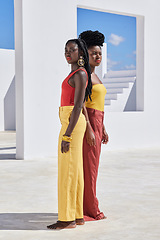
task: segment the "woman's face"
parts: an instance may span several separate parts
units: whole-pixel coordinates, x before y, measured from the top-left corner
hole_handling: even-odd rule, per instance
[[[101,49],[99,46],[93,46],[88,49],[89,57],[89,63],[91,67],[99,66],[101,62],[102,58],[102,54]]]
[[[73,42],[69,42],[65,47],[65,57],[68,63],[71,64],[77,63],[78,59],[79,59],[79,55],[78,46],[77,44]]]

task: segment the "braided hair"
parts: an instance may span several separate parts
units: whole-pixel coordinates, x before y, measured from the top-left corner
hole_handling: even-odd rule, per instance
[[[104,40],[105,38],[103,34],[98,31],[94,31],[88,30],[83,32],[79,35],[79,39],[84,40],[86,42],[87,48],[89,48],[93,46],[99,46],[99,47],[103,46]]]
[[[73,42],[77,44],[78,46],[79,51],[82,51],[83,53],[84,63],[85,61],[84,68],[86,69],[88,76],[88,82],[85,93],[85,97],[84,102],[85,100],[87,101],[89,96],[90,100],[91,98],[92,88],[91,75],[91,71],[89,63],[89,58],[87,46],[85,42],[86,41],[84,41],[81,39],[70,39],[72,40],[68,40],[66,43],[66,46],[69,42]]]

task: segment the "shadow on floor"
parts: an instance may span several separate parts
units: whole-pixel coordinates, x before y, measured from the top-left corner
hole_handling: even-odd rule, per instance
[[[2,147],[4,148],[0,148],[0,150],[5,150],[16,149],[16,147]]]
[[[51,224],[57,221],[58,219],[58,214],[56,213],[1,213],[0,216],[0,230],[47,230],[47,228],[46,226]]]
[[[11,154],[13,153],[9,154],[11,153],[3,153],[5,154],[0,154],[0,160],[4,160],[13,159],[15,160],[16,158],[16,154]]]

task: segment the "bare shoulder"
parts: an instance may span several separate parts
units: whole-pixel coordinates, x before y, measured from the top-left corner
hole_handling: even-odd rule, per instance
[[[80,79],[86,82],[87,80],[87,74],[85,68],[83,71],[83,68],[81,69],[74,74],[74,78],[75,80]],[[84,72],[84,70],[85,70],[85,71]]]
[[[102,82],[99,78],[95,73],[92,73],[91,77],[93,86],[95,84],[102,84]]]
[[[83,76],[87,77],[87,72],[85,68],[80,68],[79,71],[76,72],[75,75],[82,76],[83,78]]]

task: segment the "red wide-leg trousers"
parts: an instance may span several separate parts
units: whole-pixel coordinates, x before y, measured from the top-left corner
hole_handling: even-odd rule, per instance
[[[97,110],[89,108],[87,108],[87,110],[90,122],[95,135],[96,141],[96,146],[89,146],[89,145],[86,140],[86,135],[84,135],[83,146],[83,158],[84,178],[84,197],[83,208],[84,214],[86,221],[89,216],[88,220],[98,220],[103,218],[104,216],[103,212],[101,212],[100,213],[98,200],[96,196],[96,186],[98,171],[99,163],[99,159],[101,150],[102,134],[103,120],[104,116],[104,112]]]

